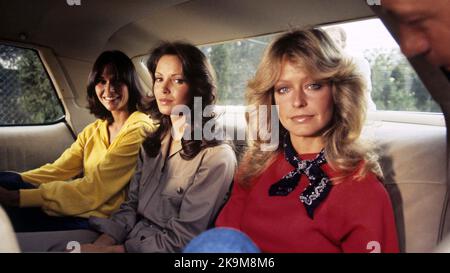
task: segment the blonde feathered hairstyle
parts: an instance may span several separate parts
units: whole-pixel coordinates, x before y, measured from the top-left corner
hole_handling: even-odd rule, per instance
[[[337,47],[329,36],[324,31],[314,28],[291,31],[277,38],[266,50],[260,63],[254,78],[249,81],[246,92],[247,104],[258,107],[265,104],[269,110],[271,105],[275,104],[274,97],[274,86],[280,75],[282,59],[286,58],[290,61],[305,68],[310,76],[316,80],[330,82],[334,105],[334,114],[329,126],[322,134],[325,144],[325,155],[328,163],[335,170],[340,172],[344,177],[353,173],[356,179],[362,178],[369,170],[381,178],[382,174],[378,162],[378,158],[368,143],[362,143],[359,139],[366,118],[366,88],[363,78],[357,71],[355,64]],[[276,155],[282,149],[280,144],[277,150],[270,152],[262,151],[261,146],[269,142],[259,139],[248,141],[248,148],[242,159],[239,174],[239,182],[244,186],[249,186],[252,180],[264,171],[273,161]],[[279,135],[282,136],[287,133],[286,129],[279,122]],[[267,124],[270,124],[270,112],[267,116]],[[335,178],[332,183],[339,183],[339,178]],[[247,123],[250,117],[247,115]]]

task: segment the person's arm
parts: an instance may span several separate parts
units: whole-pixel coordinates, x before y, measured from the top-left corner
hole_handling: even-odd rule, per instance
[[[22,207],[41,206],[49,215],[77,215],[93,211],[102,205],[108,200],[122,190],[127,185],[135,170],[139,148],[145,136],[145,133],[142,126],[135,126],[116,140],[118,144],[110,148],[92,172],[87,174],[83,177],[69,182],[65,181],[56,181],[43,184],[37,189],[20,190],[20,202]]]
[[[399,252],[399,248],[396,227],[393,210],[388,194],[381,183],[377,181],[368,182],[363,181],[359,182],[355,182],[353,187],[354,191],[348,191],[347,194],[351,194],[356,197],[349,198],[353,204],[347,204],[345,216],[346,225],[345,238],[341,245],[343,252],[362,252],[371,253]]]
[[[91,227],[99,232],[103,233],[94,244],[101,245],[112,245],[123,242],[128,234],[136,224],[138,202],[139,186],[142,173],[142,168],[145,167],[144,160],[145,152],[143,148],[141,148],[138,159],[136,171],[133,176],[129,184],[127,200],[123,202],[118,210],[112,214],[110,218],[90,217],[89,222]]]
[[[15,190],[7,190],[0,186],[0,205],[2,205],[12,207],[17,207],[19,204],[19,191]]]
[[[109,235],[104,233],[96,239],[96,240],[93,244],[100,246],[111,246],[116,244],[115,239]]]
[[[125,253],[125,249],[123,245],[119,245],[103,246],[95,244],[83,244],[82,246],[81,244],[80,251],[82,253]]]
[[[186,191],[180,206],[179,214],[171,218],[163,230],[157,232],[152,236],[145,238],[131,238],[125,242],[125,248],[127,252],[180,252],[191,239],[206,229],[213,220],[217,212],[222,205],[235,171],[236,163],[236,159],[231,147],[221,147],[209,148],[205,153],[201,164],[195,176],[193,183]]]
[[[115,240],[110,236],[106,234],[102,234],[94,243],[88,244],[82,244],[80,247],[80,252],[83,253],[124,253],[125,249],[123,245],[117,245],[115,244]]]
[[[97,121],[84,129],[78,136],[75,142],[67,149],[64,152],[59,158],[52,163],[47,164],[39,168],[24,172],[19,174],[24,181],[38,185],[44,183],[46,183],[57,180],[64,180],[72,178],[81,173],[83,169],[83,159],[84,143],[89,136],[95,129],[98,123]],[[20,206],[20,192],[17,190],[6,190],[0,187],[0,204],[15,207]]]

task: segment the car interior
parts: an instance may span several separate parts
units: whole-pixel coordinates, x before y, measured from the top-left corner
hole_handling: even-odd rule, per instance
[[[0,59],[4,48],[32,49],[37,55],[48,78],[57,102],[63,111],[51,121],[13,121],[0,117],[0,170],[22,171],[31,169],[53,161],[73,142],[79,132],[95,119],[86,108],[86,89],[87,77],[95,59],[103,50],[116,49],[123,51],[133,60],[146,93],[151,95],[151,79],[143,63],[151,48],[163,40],[184,40],[201,47],[211,47],[219,44],[268,35],[275,35],[294,28],[350,23],[373,19],[380,20],[395,41],[398,37],[394,21],[375,1],[347,0],[338,1],[318,0],[134,0],[127,1],[114,0],[17,0],[13,1],[0,1]],[[450,231],[449,174],[450,167],[449,160],[447,125],[450,111],[450,85],[444,74],[421,58],[408,59],[412,68],[439,109],[437,112],[429,112],[380,109],[369,113],[363,135],[365,139],[375,143],[384,175],[384,183],[393,201],[401,252],[432,252],[438,247],[449,250],[440,244]],[[3,85],[7,72],[0,72],[0,102],[0,116],[12,103],[6,100],[8,85]],[[237,134],[245,130],[244,119],[240,116],[241,121],[227,124]],[[244,141],[235,141],[237,153],[244,148]],[[0,68],[6,71],[8,67],[8,60],[1,59]],[[365,29],[370,36],[372,29]],[[8,70],[13,70],[14,65],[10,65]],[[245,90],[235,90],[241,94]]]

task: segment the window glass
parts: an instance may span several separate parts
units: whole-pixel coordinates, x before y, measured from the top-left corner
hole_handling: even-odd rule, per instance
[[[378,110],[429,112],[441,112],[440,108],[431,97],[395,41],[379,19],[365,20],[322,27],[337,42],[341,45],[346,53],[353,58],[368,84],[368,108],[373,111]],[[208,57],[216,72],[218,83],[218,105],[245,105],[245,88],[248,81],[254,74],[258,64],[261,59],[263,51],[276,35],[269,35],[211,45],[205,45],[199,47]]]
[[[22,48],[0,44],[0,125],[21,125],[44,124],[52,123],[57,121],[64,117],[63,109],[49,78],[39,57],[35,50]]]
[[[440,108],[431,97],[429,93],[401,51],[398,45],[383,24],[379,19],[370,19],[359,21],[329,26],[323,28],[336,42],[342,46],[345,52],[353,58],[368,82],[368,91],[372,100],[368,102],[370,109],[374,110],[375,106],[377,110],[405,111],[426,112],[441,112]]]
[[[245,90],[248,80],[253,77],[263,53],[264,50],[276,35],[268,35],[266,36],[257,37],[218,44],[201,46],[199,47],[209,59],[216,72],[218,89],[218,99],[217,103],[220,105],[245,105]]]

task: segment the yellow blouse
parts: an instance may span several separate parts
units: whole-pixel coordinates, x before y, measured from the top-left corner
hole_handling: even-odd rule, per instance
[[[78,136],[76,141],[54,162],[21,174],[23,180],[38,185],[37,189],[20,189],[20,207],[42,207],[45,212],[50,215],[56,215],[75,216],[88,218],[90,216],[107,217],[121,205],[126,196],[126,187],[135,171],[138,153],[142,142],[148,133],[154,131],[157,127],[146,114],[137,111],[131,114],[113,141],[109,143],[107,124],[107,120],[97,120],[86,127]],[[81,175],[81,178],[73,178]]]

